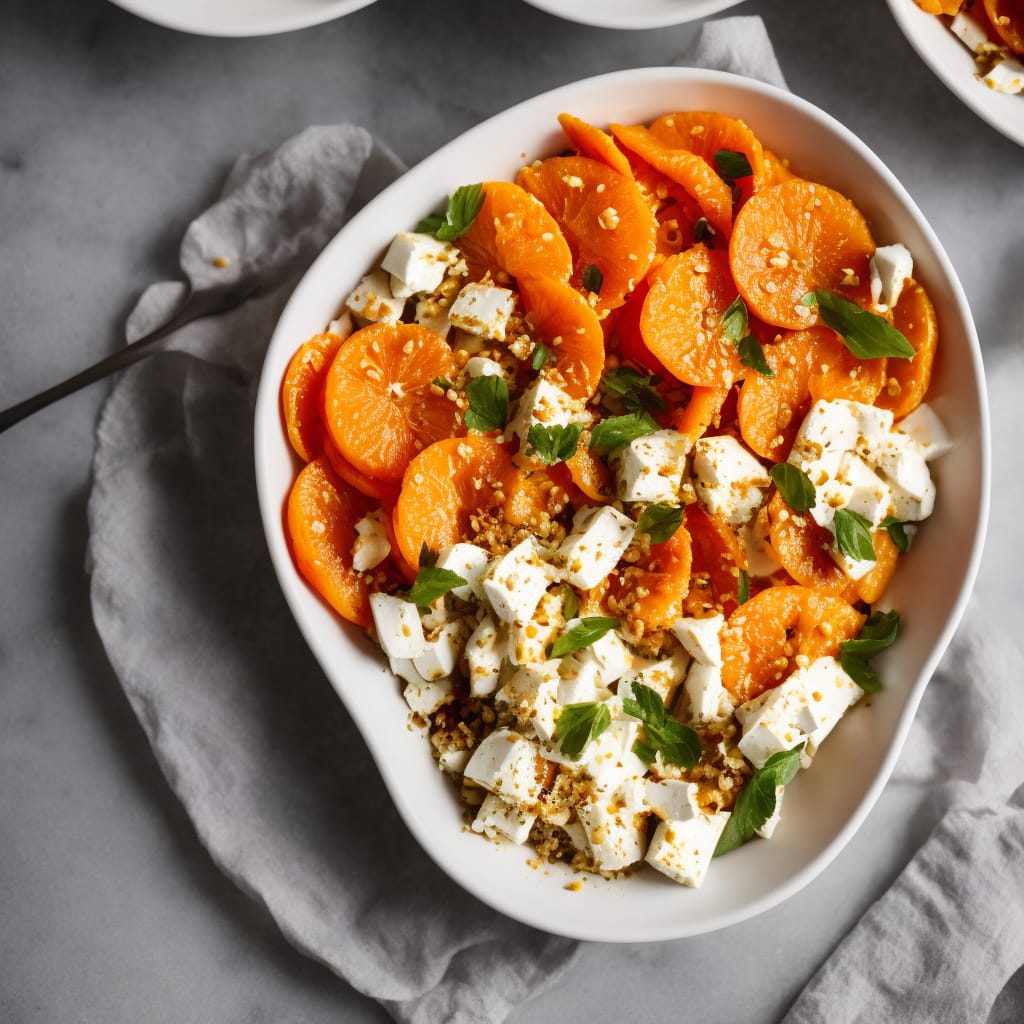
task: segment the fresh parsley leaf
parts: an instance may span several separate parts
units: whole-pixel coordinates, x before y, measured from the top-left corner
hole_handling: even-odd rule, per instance
[[[609,631],[619,625],[620,619],[616,617],[595,616],[581,618],[577,625],[556,639],[548,651],[549,657],[553,659],[564,657],[593,644]]]
[[[741,296],[737,296],[723,313],[721,319],[721,324],[723,331],[729,339],[737,343],[747,336],[749,329],[748,311],[745,303]]]
[[[886,529],[890,538],[900,553],[905,553],[909,550],[910,544],[910,536],[905,529],[906,523],[893,516],[889,516],[882,520],[880,527]]]
[[[916,355],[916,351],[908,339],[882,317],[837,294],[822,289],[818,289],[803,296],[801,302],[808,306],[818,306],[822,321],[841,336],[847,348],[859,359],[868,359],[886,356],[912,358]]]
[[[509,401],[508,387],[504,377],[496,375],[486,375],[472,379],[466,386],[466,394],[469,400],[469,406],[465,415],[465,423],[467,427],[483,432],[504,428],[507,422]]]
[[[640,720],[644,726],[647,741],[637,740],[631,750],[649,766],[654,760],[656,754],[660,753],[665,763],[691,768],[699,761],[701,751],[700,740],[695,730],[668,715],[663,700],[656,690],[635,680],[631,685],[634,697],[623,700],[623,709],[625,713]]]
[[[449,198],[446,210],[443,216],[431,215],[417,224],[415,230],[419,232],[431,234],[440,241],[454,241],[467,231],[479,213],[485,198],[481,183],[459,187]]]
[[[550,349],[542,343],[537,343],[534,349],[531,361],[531,366],[534,371],[540,371],[551,357],[552,353]]]
[[[739,570],[737,596],[738,604],[742,605],[749,600],[749,578],[746,570]]]
[[[569,583],[563,583],[561,589],[563,604],[562,612],[565,619],[568,620],[575,618],[579,610],[579,601],[576,592]]]
[[[556,732],[561,752],[572,760],[578,760],[588,745],[609,727],[612,718],[606,704],[594,702],[586,702],[564,705],[557,721]]]
[[[890,646],[895,640],[898,634],[900,618],[896,609],[886,612],[873,612],[864,623],[856,639],[842,642],[839,648],[839,658],[841,666],[861,688],[868,692],[876,692],[882,688],[881,680],[868,663],[871,657]]]
[[[695,223],[693,231],[693,239],[695,243],[700,243],[711,238],[716,233],[705,217],[700,217]]]
[[[724,149],[715,153],[714,158],[715,165],[720,177],[729,182],[752,175],[753,170],[745,153]]]
[[[590,292],[595,293],[599,293],[603,284],[603,275],[599,268],[594,264],[589,264],[583,271],[581,277],[583,286]]]
[[[714,856],[721,856],[744,844],[765,824],[776,810],[779,786],[785,787],[793,779],[800,767],[800,758],[804,743],[792,749],[775,753],[766,762],[762,768],[757,770],[741,791],[714,851]]]
[[[606,373],[602,381],[605,390],[621,397],[626,408],[632,412],[651,411],[663,411],[667,407],[665,401],[655,389],[659,379],[651,374],[644,374],[630,366],[620,366]]]
[[[850,559],[875,561],[876,557],[871,532],[871,522],[861,514],[844,507],[836,510],[834,520],[836,538],[838,549]]]
[[[804,512],[816,506],[816,496],[814,487],[809,478],[800,468],[790,463],[779,463],[772,467],[770,474],[785,502],[796,512]]]
[[[642,512],[637,523],[637,528],[649,535],[652,543],[663,543],[675,534],[682,522],[684,510],[682,506],[677,506],[666,503],[654,503],[646,506]]]
[[[418,568],[431,567],[435,566],[438,559],[438,553],[430,548],[425,541],[422,541],[420,551],[418,564]]]
[[[648,413],[642,411],[603,419],[592,429],[589,448],[599,454],[607,455],[638,438],[659,430],[658,425]]]
[[[775,377],[775,372],[767,361],[760,343],[754,335],[749,334],[739,341],[738,346],[739,359],[742,364],[753,369],[761,375],[768,378]]]
[[[540,460],[549,466],[566,461],[573,456],[576,452],[583,425],[577,421],[564,426],[556,424],[548,426],[538,423],[530,427],[527,437],[528,443]]]
[[[420,568],[417,577],[406,598],[409,601],[421,607],[429,606],[440,597],[456,587],[464,585],[468,582],[462,577],[453,571],[432,566],[425,566]]]

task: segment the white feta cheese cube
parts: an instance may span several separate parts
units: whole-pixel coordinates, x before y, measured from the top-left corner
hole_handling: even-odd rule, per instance
[[[554,574],[553,568],[545,562],[537,542],[532,536],[525,539],[505,555],[493,560],[482,578],[482,585],[485,597],[497,617],[506,622],[525,621],[531,619]]]
[[[599,669],[598,680],[605,687],[610,686],[633,668],[636,658],[616,630],[610,630],[579,654],[595,659]]]
[[[471,826],[473,831],[492,839],[507,838],[517,845],[523,844],[528,838],[537,816],[524,808],[509,803],[492,793],[487,796],[481,805]]]
[[[966,47],[976,54],[983,54],[995,46],[990,41],[986,30],[982,23],[965,9],[960,11],[953,19],[950,25],[950,29],[961,41]]]
[[[412,659],[426,652],[427,644],[417,606],[411,602],[386,594],[378,593],[370,595],[370,605],[378,641],[388,657]]]
[[[631,542],[635,531],[635,525],[632,519],[609,505],[579,509],[574,516],[572,529],[558,548],[558,554],[565,562],[563,577],[571,584],[582,589],[590,589],[596,586],[613,570]]]
[[[353,332],[354,328],[353,319],[351,313],[346,310],[338,317],[330,321],[327,328],[327,333],[333,334],[343,341],[347,339]]]
[[[440,768],[447,773],[454,775],[461,776],[470,757],[470,751],[466,749],[449,749],[440,753],[438,757],[438,763]]]
[[[511,803],[521,805],[532,805],[539,799],[546,774],[546,769],[536,744],[528,738],[508,729],[501,729],[493,732],[483,739],[472,754],[464,772],[465,777],[490,792],[498,794]]]
[[[368,322],[398,323],[404,310],[405,299],[396,297],[391,293],[389,277],[383,272],[378,270],[366,275],[347,298],[346,305],[349,310],[362,320]]]
[[[693,447],[693,469],[698,497],[711,513],[723,517],[732,525],[740,525],[748,521],[754,511],[762,502],[764,489],[770,485],[770,478],[765,466],[739,441],[728,434],[697,439]]]
[[[508,289],[481,283],[467,283],[459,292],[449,309],[449,317],[453,326],[479,337],[503,341],[506,336],[506,327],[515,307],[515,293]]]
[[[424,679],[435,680],[450,676],[453,672],[464,647],[466,631],[461,622],[453,621],[443,624],[436,632],[434,636],[427,641],[427,648],[424,653],[412,659],[416,669]]]
[[[470,690],[474,696],[487,696],[497,689],[502,665],[507,653],[509,639],[489,615],[485,615],[480,621],[467,641],[465,647],[465,654],[468,666]]]
[[[698,784],[672,779],[661,780],[645,779],[645,796],[646,804],[655,815],[665,821],[684,821],[703,813],[697,801]]]
[[[725,623],[724,615],[717,614],[702,618],[682,617],[672,625],[672,631],[688,653],[698,662],[707,665],[718,666],[722,665],[722,654],[720,632]]]
[[[701,722],[710,722],[726,716],[732,711],[732,701],[722,682],[720,665],[703,664],[695,660],[690,667],[684,683],[684,688],[694,720]]]
[[[574,674],[562,676],[558,690],[558,703],[563,706],[571,704],[586,703],[602,701],[611,696],[610,690],[600,684],[596,673],[580,672],[572,663],[574,658],[563,658],[559,664],[563,674],[567,669]]]
[[[895,306],[907,281],[913,278],[913,259],[908,249],[900,243],[894,243],[890,245],[877,247],[870,260],[870,287],[872,303],[876,310],[883,312]]]
[[[434,292],[441,284],[447,270],[457,257],[457,252],[454,247],[429,235],[415,232],[401,232],[394,237],[381,264],[382,269],[392,276],[392,290],[395,295]],[[399,285],[398,289],[393,285],[396,278]]]
[[[833,521],[837,509],[846,508],[867,518],[874,529],[887,516],[891,498],[891,491],[888,485],[877,475],[869,464],[854,451],[842,452],[837,461],[831,458],[820,460],[818,466],[820,471],[813,480],[816,490],[816,503],[809,513],[818,525],[834,532]]]
[[[690,656],[681,648],[673,651],[667,656],[656,661],[638,660],[634,663],[632,679],[620,679],[618,690],[619,697],[635,699],[633,684],[641,683],[656,691],[666,705],[671,703],[676,686],[683,681],[690,664]]]
[[[497,693],[495,699],[498,705],[507,705],[522,726],[531,726],[541,740],[550,740],[554,737],[560,679],[557,660],[540,665],[528,665],[517,670]]]
[[[891,411],[848,400],[839,399],[830,401],[819,399],[812,406],[798,430],[788,461],[800,467],[814,480],[814,465],[825,456],[857,450],[890,431],[893,423]]]
[[[450,592],[461,600],[483,599],[484,595],[482,580],[490,561],[490,555],[486,550],[473,544],[460,542],[445,548],[438,555],[436,567],[454,572],[467,582],[454,588]]]
[[[744,734],[738,744],[739,751],[757,768],[761,768],[773,754],[794,748],[807,741],[807,734],[788,719],[785,713],[789,709],[784,707],[777,709],[769,703],[761,713],[754,716],[744,728]]]
[[[923,449],[910,435],[894,431],[873,445],[871,454],[873,463],[889,482],[911,496],[920,500],[934,490]]]
[[[941,420],[928,403],[922,403],[894,426],[894,430],[909,436],[921,446],[926,462],[942,456],[952,449],[953,443]]]
[[[748,566],[747,570],[750,578],[760,578],[769,577],[780,570],[781,566],[770,544],[766,528],[759,526],[761,516],[756,516],[740,528],[739,536],[746,553]]]
[[[610,792],[629,779],[642,778],[646,773],[647,765],[631,750],[639,735],[640,722],[633,718],[616,718],[613,712],[613,720],[607,729],[592,742],[583,753],[585,767],[592,780],[594,788],[599,792]]]
[[[615,471],[618,498],[630,502],[677,502],[692,441],[688,437],[673,429],[663,429],[633,440],[612,456],[611,461]]]
[[[785,787],[780,785],[776,787],[776,794],[775,807],[773,812],[760,827],[755,830],[758,836],[768,839],[773,835],[780,819],[781,813],[781,809]]]
[[[443,338],[447,338],[451,328],[451,323],[446,309],[442,307],[433,299],[423,299],[416,302],[414,318],[416,323],[427,328]]]
[[[583,407],[561,389],[542,378],[538,380],[520,396],[515,408],[515,414],[511,419],[505,432],[506,440],[516,435],[524,447],[527,443],[530,428],[537,424],[548,427],[556,425],[565,427],[575,420],[583,418]]]
[[[719,839],[730,816],[729,812],[720,812],[713,815],[699,814],[682,821],[663,821],[658,824],[646,854],[646,862],[659,871],[680,884],[695,888],[702,884]]]
[[[826,738],[848,709],[863,697],[864,692],[844,670],[836,658],[822,657],[811,663],[807,668],[798,670],[800,680],[791,683],[793,694],[792,700],[806,701],[807,714],[813,727],[808,732],[807,754],[813,757],[821,743]]]
[[[982,82],[991,89],[997,92],[1007,94],[1018,94],[1024,91],[1024,64],[1012,57],[1006,56],[996,62],[982,78]]]
[[[828,548],[828,553],[833,560],[851,581],[857,581],[861,579],[874,569],[878,563],[873,559],[855,559],[844,553],[836,544]]]
[[[646,843],[646,833],[643,823],[646,809],[635,787],[624,787],[609,794],[600,795],[596,800],[582,805],[576,811],[587,838],[591,855],[597,867],[607,871],[620,870],[640,860],[644,855]]]
[[[429,716],[446,702],[452,691],[452,681],[449,677],[431,680],[424,680],[420,682],[408,682],[403,691],[404,698],[411,711],[425,716]]]
[[[374,568],[390,555],[391,548],[385,523],[383,509],[375,509],[354,524],[357,534],[352,549],[352,565],[355,570],[361,572]]]
[[[465,363],[465,371],[471,377],[475,378],[483,376],[503,376],[504,374],[502,367],[497,361],[486,357],[478,356],[473,356]]]

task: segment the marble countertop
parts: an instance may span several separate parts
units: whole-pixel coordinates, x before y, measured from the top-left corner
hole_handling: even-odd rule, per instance
[[[182,229],[214,196],[236,154],[270,147],[308,124],[350,121],[364,125],[411,165],[462,130],[516,101],[571,80],[614,69],[670,63],[692,37],[693,25],[631,33],[573,26],[513,0],[503,2],[383,0],[336,22],[279,36],[236,40],[200,38],[152,26],[102,0],[7,0],[0,43],[0,266],[1,408],[40,389],[122,345],[124,317],[147,282],[173,276]],[[145,1022],[386,1021],[385,1011],[288,945],[268,916],[216,870],[168,788],[114,677],[92,623],[85,563],[86,510],[95,421],[108,386],[98,383],[0,436],[0,865],[0,1019],[19,1023],[63,1021]],[[1023,376],[1024,150],[997,134],[951,96],[905,43],[882,0],[857,5],[751,0],[734,11],[763,16],[791,88],[845,122],[875,150],[911,192],[946,246],[974,309],[989,374],[994,418],[995,493],[989,543],[977,588],[997,625],[1013,632],[1022,559],[1013,533],[1021,487],[1012,478],[1024,415],[1015,391]],[[587,945],[572,970],[550,991],[516,1010],[512,1024],[564,1019],[621,1020],[642,1000],[652,1020],[684,1005],[694,1019],[760,1022],[778,1019],[840,938],[899,872],[935,822],[917,794],[891,784],[851,844],[811,886],[766,915],[702,939],[638,946]]]

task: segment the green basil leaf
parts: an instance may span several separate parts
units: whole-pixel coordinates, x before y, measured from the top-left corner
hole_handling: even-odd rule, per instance
[[[454,241],[467,231],[479,213],[485,198],[481,183],[459,187],[449,198],[446,210],[443,216],[432,215],[418,223],[415,230],[419,232],[431,234],[440,241]]]
[[[715,233],[713,229],[705,217],[700,217],[695,223],[693,231],[693,237],[694,243],[701,243],[711,238]]]
[[[822,289],[818,289],[802,298],[804,304],[810,306],[817,305],[823,322],[841,336],[847,348],[859,359],[870,359],[884,356],[914,358],[916,351],[908,339],[882,317],[869,311],[837,294]]]
[[[623,711],[643,723],[646,735],[646,742],[637,740],[632,749],[648,765],[653,762],[655,754],[660,753],[664,763],[691,769],[700,760],[701,748],[699,736],[694,729],[668,716],[662,698],[656,691],[642,683],[634,682],[632,686],[634,698],[623,699]]]
[[[558,637],[551,646],[548,652],[550,658],[557,659],[566,656],[593,644],[611,630],[619,625],[620,619],[616,617],[596,616],[582,618],[569,632]]]
[[[589,448],[599,454],[605,455],[610,454],[634,440],[658,430],[659,426],[647,412],[634,412],[625,415],[606,418],[602,420],[592,429]]]
[[[629,366],[622,366],[605,373],[602,382],[605,390],[622,397],[624,406],[631,411],[638,412],[645,411],[663,411],[667,407],[665,401],[654,388],[659,379],[651,374],[643,374]]]
[[[779,463],[772,467],[770,475],[785,502],[796,512],[804,512],[816,506],[816,496],[814,487],[809,478],[800,468],[790,463]]]
[[[646,506],[642,512],[637,523],[637,529],[649,535],[652,543],[663,543],[675,534],[682,522],[684,510],[682,506],[677,506],[666,503],[655,503]]]
[[[727,149],[723,149],[714,154],[715,165],[720,177],[727,181],[732,182],[738,179],[752,175],[753,171],[748,159],[744,153]]]
[[[420,551],[418,564],[418,568],[431,567],[435,566],[438,559],[438,553],[430,548],[425,541],[422,541]]]
[[[550,349],[542,343],[538,343],[534,349],[531,362],[531,366],[534,371],[540,371],[551,357],[552,354]]]
[[[768,820],[774,813],[777,805],[778,787],[788,785],[799,769],[803,743],[790,750],[777,752],[770,757],[762,768],[756,771],[741,791],[715,849],[714,856],[722,856],[747,842]]]
[[[556,726],[556,734],[561,752],[573,760],[578,760],[588,745],[609,727],[612,719],[608,708],[604,703],[587,702],[566,705],[562,707]]]
[[[416,579],[405,599],[421,607],[429,606],[440,597],[456,587],[464,585],[468,582],[462,577],[453,571],[432,566],[425,566],[419,569]]]
[[[775,372],[768,363],[761,345],[754,335],[749,334],[738,342],[738,354],[742,364],[753,369],[764,377],[771,378],[775,376]]]
[[[745,303],[741,296],[737,296],[723,313],[721,319],[721,324],[723,331],[729,339],[737,343],[747,336],[749,329],[748,311]]]
[[[890,537],[897,549],[900,553],[905,553],[909,550],[910,544],[910,536],[905,530],[906,523],[893,516],[889,516],[882,520],[880,527],[886,529]]]
[[[549,427],[539,423],[530,427],[527,437],[528,443],[540,460],[549,466],[570,459],[576,452],[579,439],[583,427],[583,423],[575,422],[564,426],[556,424]]]
[[[486,375],[471,380],[466,386],[466,394],[469,400],[469,406],[465,415],[465,423],[467,427],[483,432],[504,428],[507,422],[509,401],[508,387],[504,377],[496,375]]]
[[[739,570],[737,598],[739,604],[745,604],[749,599],[749,578],[746,570]]]
[[[583,286],[590,292],[595,293],[599,293],[603,284],[603,275],[599,268],[594,264],[590,264],[583,270],[581,278]]]
[[[834,520],[834,527],[838,549],[849,558],[864,561],[874,561],[876,557],[872,538],[870,521],[862,515],[844,507],[836,510]]]
[[[841,666],[861,688],[868,692],[876,692],[882,688],[881,679],[868,663],[869,658],[890,646],[895,640],[898,634],[900,618],[898,611],[892,610],[887,612],[874,612],[868,617],[856,639],[840,643],[839,658]]]
[[[574,618],[578,615],[579,607],[579,601],[576,592],[569,583],[563,583],[561,589],[563,604],[562,614],[565,620],[569,620]]]

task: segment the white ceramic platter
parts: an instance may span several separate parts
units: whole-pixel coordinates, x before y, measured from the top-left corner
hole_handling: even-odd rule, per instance
[[[308,27],[330,21],[369,5],[375,0],[111,0],[118,6],[144,19],[168,28],[200,35],[227,37],[248,37],[280,33]]]
[[[571,21],[592,26],[622,29],[650,29],[692,21],[715,13],[737,4],[741,0],[525,0],[532,6]]]
[[[527,101],[468,131],[406,174],[356,215],[315,261],[284,310],[268,349],[256,407],[255,436],[258,493],[270,552],[284,594],[309,645],[363,734],[397,807],[425,851],[454,879],[479,898],[512,917],[555,933],[603,941],[665,940],[717,929],[770,908],[808,883],[840,851],[867,814],[888,778],[928,679],[953,633],[977,570],[987,509],[989,442],[979,346],[961,287],[939,242],[899,182],[858,139],[821,111],[783,91],[735,75],[691,69],[657,68],[615,73],[576,83]],[[936,512],[919,533],[887,596],[905,620],[899,641],[876,662],[887,688],[851,712],[830,737],[809,771],[800,773],[787,792],[784,818],[771,841],[756,841],[714,862],[702,889],[684,889],[646,868],[627,878],[607,881],[589,875],[580,893],[565,889],[573,874],[561,864],[530,868],[530,849],[493,844],[466,830],[452,784],[434,765],[425,734],[409,728],[409,713],[381,655],[359,630],[341,623],[298,575],[283,530],[283,507],[299,466],[286,438],[279,402],[280,382],[293,351],[337,315],[348,292],[367,269],[377,264],[393,235],[432,211],[460,183],[512,178],[522,164],[566,147],[555,117],[566,110],[595,123],[648,121],[663,113],[684,109],[715,110],[744,118],[770,149],[791,158],[794,168],[853,197],[868,218],[878,243],[901,241],[913,251],[917,273],[935,302],[941,327],[941,348],[932,387],[932,401],[957,443],[935,468],[940,491]]]
[[[1024,94],[1008,95],[991,90],[975,75],[976,67],[972,54],[949,29],[947,24],[937,16],[925,13],[913,0],[887,0],[890,9],[902,32],[921,58],[954,95],[986,122],[1019,145],[1024,145]]]

